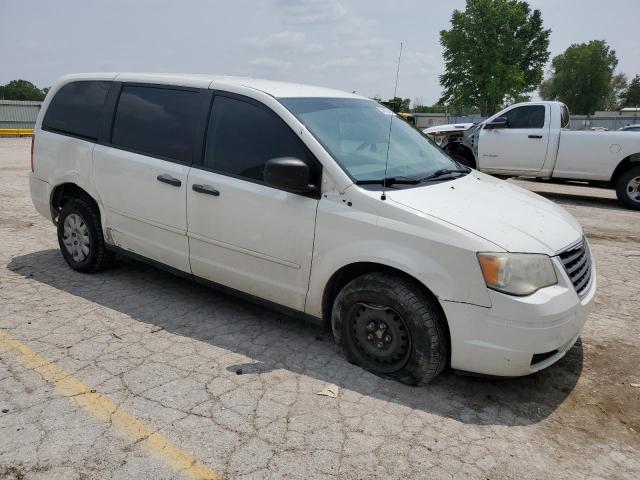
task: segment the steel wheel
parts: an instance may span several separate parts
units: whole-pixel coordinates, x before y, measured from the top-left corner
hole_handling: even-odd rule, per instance
[[[627,182],[626,191],[627,195],[632,202],[640,203],[640,176],[637,176],[632,178]]]
[[[405,365],[411,353],[411,339],[410,332],[404,320],[396,311],[389,307],[365,303],[356,303],[350,310],[349,315],[351,336],[362,362],[367,363],[369,368],[380,373],[389,373],[397,371]]]
[[[76,262],[82,262],[87,258],[90,252],[90,240],[88,228],[84,220],[77,213],[72,213],[65,218],[63,228],[63,242],[67,251]]]

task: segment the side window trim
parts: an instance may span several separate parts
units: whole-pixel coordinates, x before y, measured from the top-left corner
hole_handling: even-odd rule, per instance
[[[107,96],[100,120],[100,125],[97,144],[106,145],[110,144],[111,135],[115,114],[116,107],[120,94],[122,86],[122,82],[117,82],[113,81]]]
[[[211,96],[208,89],[168,84],[162,84],[139,82],[113,82],[114,86],[109,91],[101,119],[98,144],[119,150],[137,154],[148,157],[187,166],[193,166],[199,158],[206,133],[205,127],[202,123],[202,110],[196,114],[197,121],[194,130],[192,138],[192,156],[191,161],[187,162],[181,161],[177,159],[122,146],[113,144],[112,139],[116,113],[123,87],[127,86],[156,88],[170,90],[189,91],[199,94],[201,101],[208,102],[207,98]]]
[[[263,181],[254,179],[209,167],[204,165],[204,160],[206,153],[207,134],[209,127],[216,97],[226,97],[247,103],[253,105],[274,115],[279,118],[283,125],[293,133],[307,154],[308,161],[314,164],[309,166],[317,168],[317,182],[321,183],[323,169],[322,165],[296,132],[271,108],[258,100],[253,98],[227,91],[213,89],[210,101],[206,112],[201,149],[198,161],[194,161],[192,167],[213,173],[264,186],[267,188],[276,189],[268,185]],[[320,184],[315,192],[307,194],[296,194],[314,198],[319,198]]]

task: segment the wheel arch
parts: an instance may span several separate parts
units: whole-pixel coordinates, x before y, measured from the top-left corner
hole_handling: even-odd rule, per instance
[[[611,186],[615,187],[618,180],[621,175],[629,169],[640,165],[640,152],[629,155],[621,160],[616,167],[611,177],[610,182]]]
[[[449,154],[458,154],[463,156],[468,159],[471,164],[472,168],[477,168],[477,164],[475,156],[470,148],[463,144],[459,142],[454,142],[449,144],[445,147],[445,151]]]
[[[90,193],[75,183],[71,182],[65,182],[57,185],[51,190],[50,204],[51,214],[54,224],[57,223],[57,218],[60,211],[66,202],[74,198],[83,198],[94,206],[102,218],[102,211],[98,203]]]
[[[328,328],[331,328],[331,312],[335,298],[343,287],[352,280],[367,273],[376,272],[384,272],[397,275],[403,277],[413,283],[421,290],[430,296],[434,298],[435,302],[444,321],[444,325],[449,349],[449,357],[451,354],[451,340],[450,331],[447,318],[438,298],[429,287],[412,275],[400,269],[380,263],[374,262],[361,261],[348,264],[343,266],[333,273],[327,282],[323,291],[322,298],[322,317],[324,325]]]

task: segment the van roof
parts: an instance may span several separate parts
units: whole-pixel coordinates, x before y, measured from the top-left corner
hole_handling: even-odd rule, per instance
[[[226,86],[242,86],[261,91],[277,98],[302,97],[365,98],[361,96],[334,89],[309,85],[236,76],[231,76],[196,74],[164,73],[126,73],[94,73],[66,75],[59,80],[63,82],[77,80],[110,80],[164,84],[202,88],[222,89]]]

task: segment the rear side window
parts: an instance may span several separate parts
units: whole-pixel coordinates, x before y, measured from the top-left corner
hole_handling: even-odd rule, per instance
[[[301,141],[281,118],[269,110],[241,100],[217,95],[214,101],[207,136],[207,143],[204,165],[213,170],[248,179],[262,182],[265,163],[271,159],[282,157],[295,157],[307,162],[314,173],[314,165]]]
[[[43,129],[79,137],[93,141],[97,141],[101,113],[111,82],[107,81],[79,81],[64,85],[55,95],[48,108],[43,121]]]
[[[155,87],[125,85],[122,89],[115,114],[111,143],[115,146],[141,153],[191,164],[199,101],[198,92]]]
[[[545,120],[545,107],[542,105],[532,105],[530,106],[525,106],[517,107],[509,111],[504,114],[508,121],[508,128],[517,129],[522,129],[543,128]]]

